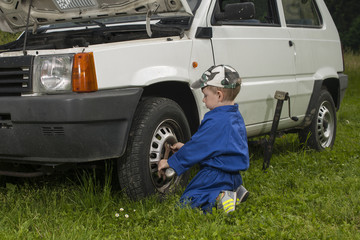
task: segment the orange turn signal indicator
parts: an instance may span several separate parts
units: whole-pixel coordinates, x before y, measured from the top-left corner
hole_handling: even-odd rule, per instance
[[[97,80],[95,68],[94,57],[92,52],[88,52],[90,53],[79,53],[74,55],[74,59],[72,73],[72,87],[74,92],[93,92],[98,90]]]

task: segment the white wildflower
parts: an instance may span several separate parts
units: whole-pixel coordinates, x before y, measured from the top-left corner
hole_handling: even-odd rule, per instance
[[[129,215],[127,214],[125,214],[125,218],[129,218]]]
[[[119,217],[120,216],[119,213],[115,213],[115,217]]]
[[[122,208],[119,209],[120,211],[124,211],[124,209]]]

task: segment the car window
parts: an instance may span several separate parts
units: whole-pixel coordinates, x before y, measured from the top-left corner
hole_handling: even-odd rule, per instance
[[[256,24],[263,25],[279,25],[279,20],[277,8],[275,0],[218,0],[218,7],[217,11],[223,12],[226,6],[226,5],[230,4],[239,3],[245,3],[250,2],[254,4],[255,10],[255,14],[253,18],[251,19],[224,21],[221,22],[221,24],[228,24],[249,25]]]
[[[284,10],[285,18],[287,26],[298,27],[320,27],[322,24],[321,18],[316,4],[314,0],[282,0]]]

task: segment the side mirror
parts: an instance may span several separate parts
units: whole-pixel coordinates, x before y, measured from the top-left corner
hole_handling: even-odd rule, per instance
[[[253,19],[255,15],[255,6],[253,2],[245,2],[243,3],[234,3],[225,5],[224,11],[215,14],[215,20],[218,21],[229,20],[227,21],[238,20],[244,20]]]

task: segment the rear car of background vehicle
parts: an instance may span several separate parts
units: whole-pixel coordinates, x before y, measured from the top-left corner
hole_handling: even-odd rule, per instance
[[[111,0],[67,1],[56,0],[46,1],[25,1],[9,0],[0,2],[0,30],[12,32],[24,31],[17,41],[0,46],[0,174],[6,176],[32,177],[51,173],[58,168],[71,167],[75,164],[92,163],[109,159],[117,163],[116,171],[120,185],[134,200],[156,192],[164,193],[171,191],[182,182],[186,182],[186,176],[177,176],[171,179],[164,180],[157,177],[157,164],[164,154],[164,145],[171,139],[186,142],[196,130],[207,109],[202,105],[202,92],[190,89],[189,85],[200,77],[209,66],[216,64],[227,64],[237,69],[243,80],[242,89],[236,101],[245,120],[249,138],[269,133],[274,115],[276,101],[273,96],[277,90],[288,92],[292,106],[283,108],[278,130],[289,132],[299,132],[300,140],[319,150],[333,146],[336,133],[336,114],[347,86],[347,76],[343,74],[343,63],[339,36],[323,0],[256,0],[250,1],[228,0],[172,0],[118,1]],[[294,115],[299,121],[291,120]]]

